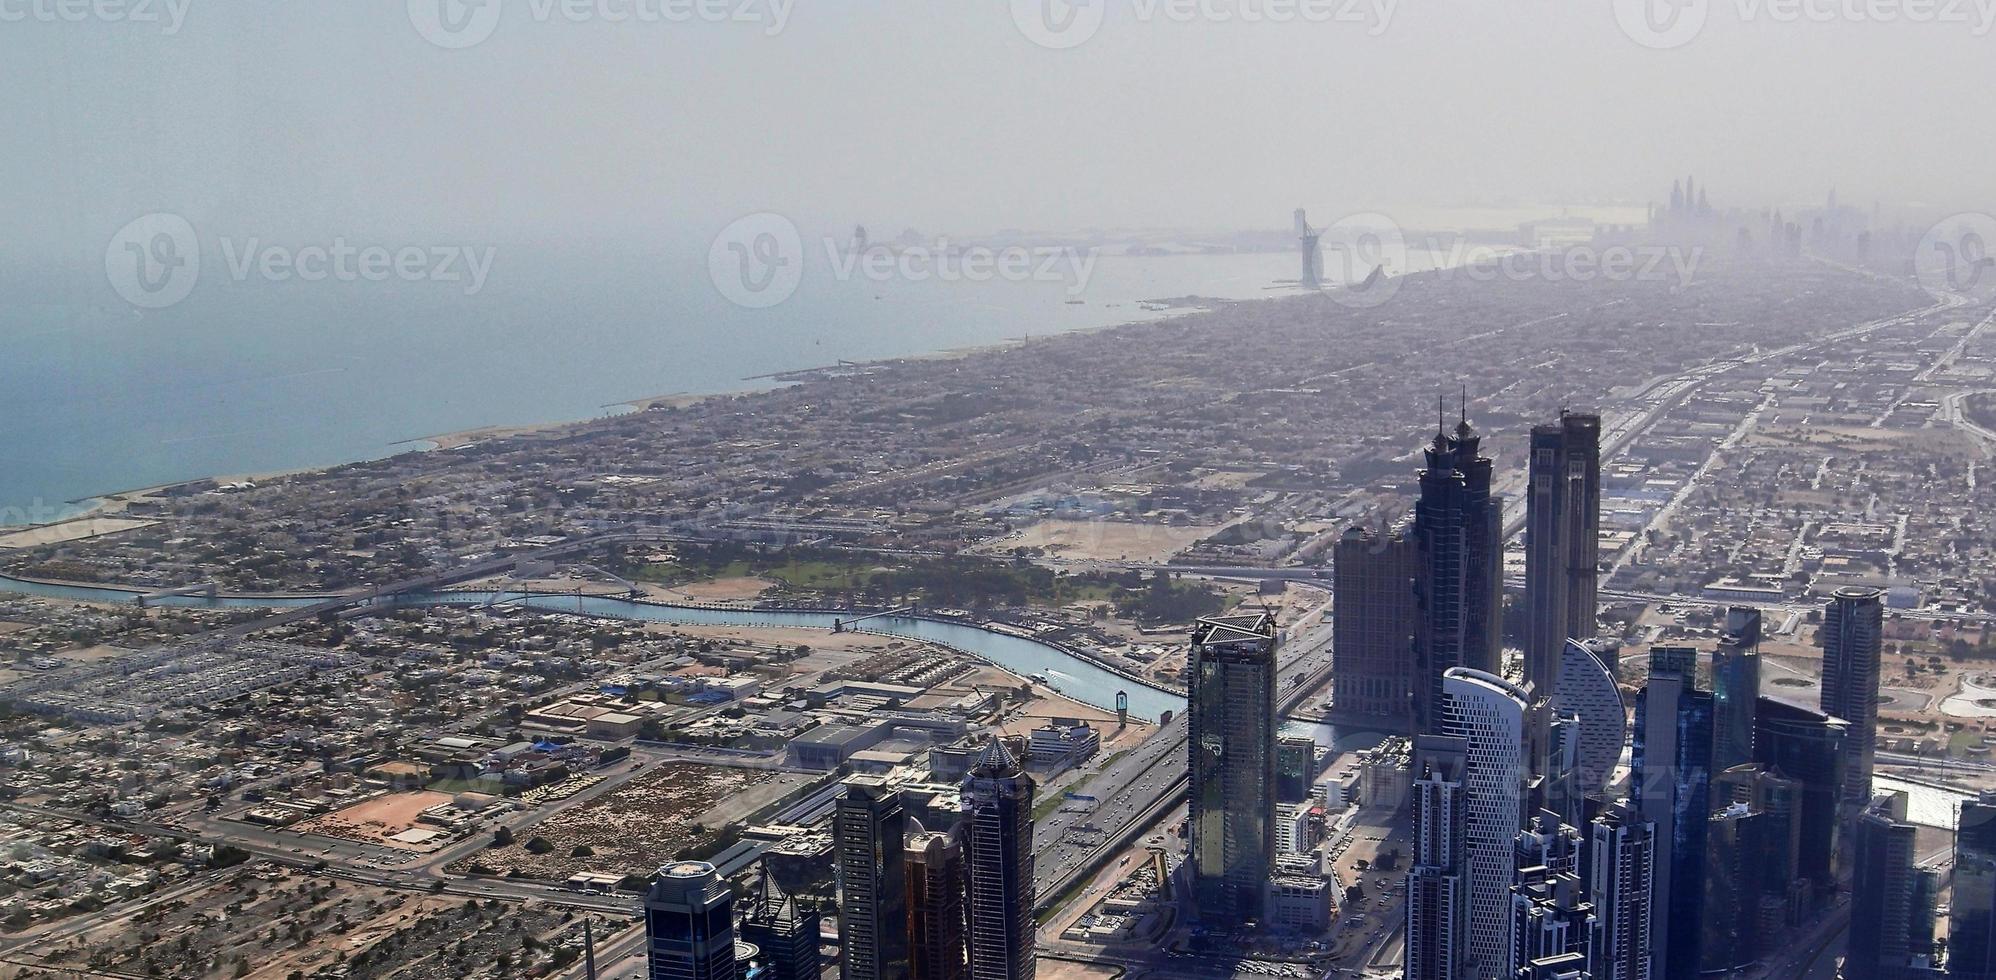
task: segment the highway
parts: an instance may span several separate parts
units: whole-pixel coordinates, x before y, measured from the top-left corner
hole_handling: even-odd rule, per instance
[[[1135,749],[1111,761],[1079,790],[1095,800],[1069,802],[1035,826],[1035,885],[1041,902],[1053,901],[1071,887],[1105,849],[1106,845],[1162,804],[1181,800],[1186,780],[1186,718],[1181,713]],[[1277,679],[1278,716],[1287,716],[1327,680],[1332,630],[1321,621],[1328,599],[1301,618],[1277,653],[1284,658]]]

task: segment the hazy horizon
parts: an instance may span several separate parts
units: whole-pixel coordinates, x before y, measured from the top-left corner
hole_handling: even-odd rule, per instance
[[[703,244],[741,214],[774,210],[804,227],[973,234],[999,229],[1278,228],[1298,205],[1327,220],[1356,211],[1419,207],[1662,203],[1674,178],[1695,174],[1720,208],[1816,204],[1834,187],[1846,203],[1909,214],[1991,209],[1996,193],[1986,167],[1996,136],[1968,122],[1974,92],[1993,76],[1981,0],[1953,8],[1961,22],[1811,22],[1807,10],[1845,10],[1822,0],[1789,21],[1755,0],[1692,1],[1706,12],[1703,29],[1680,47],[1645,47],[1618,24],[1615,5],[1482,6],[1373,2],[1095,0],[1103,22],[1075,48],[1037,45],[1003,3],[966,15],[906,1],[844,6],[737,0],[709,10],[747,21],[707,22],[666,0],[440,2],[483,40],[455,51],[431,42],[419,25],[431,0],[360,7],[147,0],[122,16],[63,21],[57,0],[11,0],[0,8],[0,41],[18,70],[0,112],[19,149],[0,165],[0,205],[10,217],[6,250],[16,264],[93,258],[116,229],[143,213],[171,212],[218,233],[293,240],[348,236]]]

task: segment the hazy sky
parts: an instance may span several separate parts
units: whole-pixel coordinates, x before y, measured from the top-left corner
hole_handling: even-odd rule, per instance
[[[1297,204],[1327,218],[1366,208],[1456,204],[1640,202],[1665,195],[1674,174],[1697,173],[1720,205],[1818,201],[1833,183],[1850,200],[1986,209],[1996,203],[1996,130],[1986,124],[1996,48],[1977,5],[1901,8],[1881,0],[1817,0],[1786,19],[1761,0],[1709,0],[1703,29],[1678,48],[1647,48],[1619,26],[1612,0],[1405,0],[1383,25],[1373,0],[1327,3],[1328,23],[1283,0],[1208,0],[1188,18],[1168,0],[1095,0],[1103,22],[1082,45],[1059,51],[1030,41],[1009,0],[785,0],[780,32],[773,0],[726,0],[752,22],[669,22],[646,17],[674,0],[484,0],[498,7],[447,9],[490,37],[457,51],[434,45],[416,25],[439,0],[389,0],[119,0],[101,17],[80,0],[0,0],[0,118],[9,150],[0,156],[0,248],[16,262],[91,251],[133,216],[163,209],[237,234],[450,236],[557,239],[700,238],[745,212],[774,209],[809,224],[971,233],[1006,227],[1280,227]],[[1848,10],[1896,11],[1897,23],[1854,22]]]

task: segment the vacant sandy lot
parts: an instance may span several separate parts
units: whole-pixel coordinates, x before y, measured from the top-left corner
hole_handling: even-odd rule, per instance
[[[651,586],[647,590],[653,597],[670,602],[705,603],[752,601],[778,584],[770,580],[751,576],[718,579],[672,587]]]
[[[357,840],[414,850],[430,850],[430,845],[408,845],[388,839],[417,825],[416,818],[423,810],[452,801],[450,795],[436,792],[416,791],[391,794],[364,801],[298,825],[298,831]]]
[[[724,824],[740,820],[813,778],[808,775],[670,761],[586,803],[565,809],[531,827],[515,830],[516,844],[482,849],[451,865],[450,871],[466,874],[475,863],[503,875],[512,872],[535,878],[561,881],[578,872],[643,873],[671,861],[683,850],[713,843]],[[538,855],[527,846],[538,838],[549,845]],[[576,856],[578,846],[591,852]]]
[[[1147,562],[1162,562],[1217,530],[1219,525],[1169,525],[1108,521],[1045,520],[1005,536],[980,544],[977,551],[1000,552],[1016,548],[1040,548],[1059,557],[1078,560],[1121,560]]]

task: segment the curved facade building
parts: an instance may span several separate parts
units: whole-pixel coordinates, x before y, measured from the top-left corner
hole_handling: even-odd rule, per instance
[[[1600,640],[1568,640],[1563,647],[1553,703],[1558,713],[1576,715],[1581,722],[1573,778],[1573,788],[1577,797],[1602,793],[1618,764],[1627,735],[1627,707],[1608,660],[1616,655],[1613,648]]]

